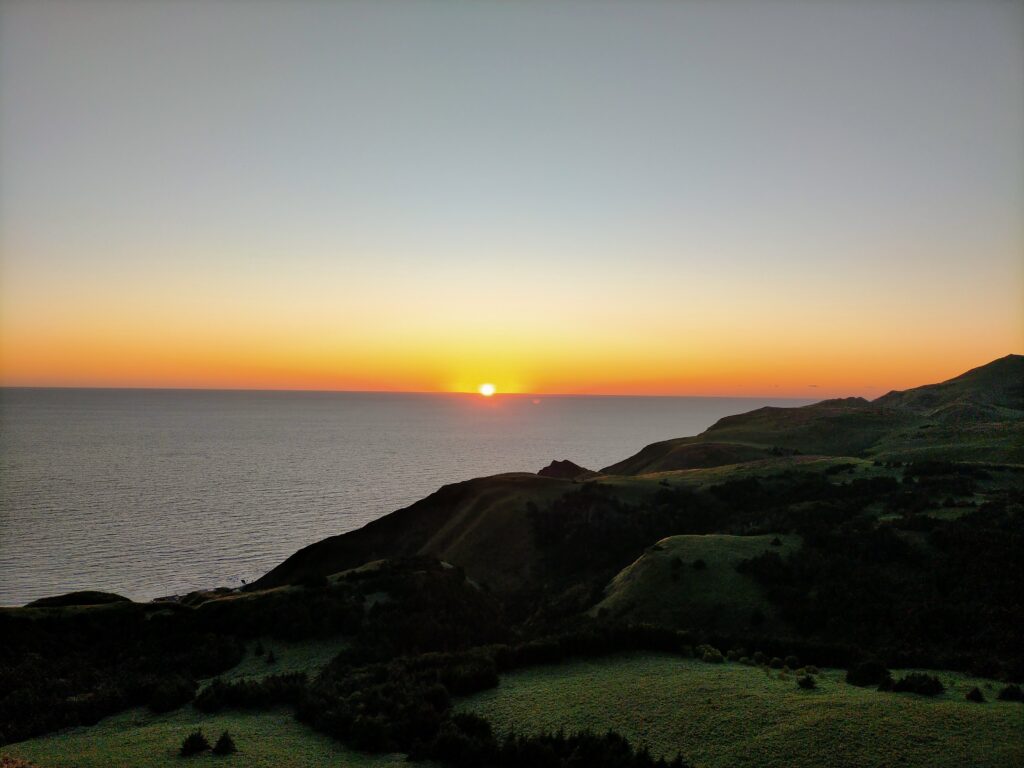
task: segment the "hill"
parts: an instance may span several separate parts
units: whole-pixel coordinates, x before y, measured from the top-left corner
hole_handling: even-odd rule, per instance
[[[642,474],[744,462],[773,455],[794,454],[865,457],[886,460],[932,459],[1024,463],[1024,356],[1009,355],[939,384],[927,385],[902,392],[891,392],[871,402],[860,398],[835,399],[797,408],[768,407],[721,419],[700,435],[653,443],[631,457],[600,470],[604,474]]]
[[[668,537],[656,543],[610,582],[603,598],[591,611],[591,615],[607,615],[612,618],[681,628],[699,626],[712,631],[766,631],[779,628],[774,609],[756,582],[735,569],[743,561],[773,551],[784,557],[800,546],[796,536],[740,536],[707,534]]]
[[[329,574],[351,569],[373,560],[424,555],[460,565],[474,577],[497,589],[509,589],[531,579],[536,565],[531,529],[524,517],[527,503],[545,504],[575,487],[570,480],[518,473],[476,479],[446,486],[422,500],[368,524],[356,531],[324,539],[297,552],[253,584],[252,589],[263,589],[301,581],[308,576]]]

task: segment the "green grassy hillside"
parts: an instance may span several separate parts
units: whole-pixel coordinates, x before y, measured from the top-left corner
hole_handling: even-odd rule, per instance
[[[235,712],[207,715],[188,707],[178,711],[157,716],[143,709],[131,710],[105,719],[95,726],[68,730],[0,748],[2,754],[29,760],[41,768],[109,768],[114,765],[135,768],[179,768],[183,766],[245,766],[249,768],[304,768],[329,765],[341,768],[395,768],[407,764],[403,755],[365,755],[345,748],[335,740],[299,724],[289,710],[277,710],[266,712]],[[225,729],[231,734],[239,751],[233,757],[218,757],[208,754],[184,760],[177,754],[183,739],[198,727],[212,744]]]
[[[730,464],[786,452],[840,456],[859,456],[901,461],[929,459],[1021,463],[1024,457],[1024,356],[1010,355],[942,383],[889,394],[870,402],[860,398],[835,399],[797,408],[767,407],[722,419],[700,435],[651,444],[633,456],[601,470],[604,474],[638,474]]]
[[[810,768],[852,766],[863,768],[903,765],[958,768],[965,765],[999,767],[1024,764],[1024,708],[1018,703],[994,701],[994,685],[950,673],[940,673],[948,693],[935,699],[909,694],[882,693],[845,684],[840,671],[826,670],[819,676],[817,690],[799,690],[792,675],[780,680],[778,672],[731,663],[715,665],[677,657],[643,654],[532,669],[503,677],[499,687],[464,700],[459,708],[485,716],[501,728],[527,732],[542,730],[615,729],[660,756],[681,751],[694,765],[705,767]],[[964,700],[965,692],[980,684],[990,702],[978,705]]]
[[[1015,414],[1006,411],[1024,411],[1024,356],[1011,354],[941,383],[924,386],[904,391],[893,391],[877,399],[875,403],[885,407],[943,415],[960,411],[962,415],[1003,414],[1012,418]]]
[[[771,605],[753,580],[737,572],[735,566],[742,561],[772,550],[784,556],[800,546],[797,536],[735,536],[710,534],[675,536],[661,540],[616,576],[608,586],[604,599],[591,610],[592,615],[607,614],[614,618],[683,628],[698,626],[711,631],[742,631],[753,628],[765,630],[778,623]]]

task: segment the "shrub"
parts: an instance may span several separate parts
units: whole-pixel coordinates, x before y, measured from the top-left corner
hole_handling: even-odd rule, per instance
[[[163,713],[175,710],[192,700],[198,685],[192,680],[183,676],[172,676],[158,681],[151,690],[146,703],[153,713]]]
[[[892,680],[889,670],[880,662],[875,660],[870,660],[861,663],[848,670],[846,676],[846,683],[861,687],[882,685]]]
[[[753,659],[754,663],[760,665],[765,663],[766,658],[764,653],[760,651],[756,651],[753,655]]]
[[[218,678],[211,682],[195,699],[194,706],[200,711],[210,713],[229,708],[242,709],[265,710],[278,705],[297,705],[306,689],[306,674],[300,672],[294,673],[268,676],[261,679],[243,679],[230,682],[226,682]]]
[[[997,697],[998,700],[1005,701],[1013,701],[1020,702],[1024,701],[1024,692],[1019,685],[1014,684],[1010,684],[1001,689]]]
[[[805,668],[805,672],[810,675],[820,675],[820,669],[813,665],[807,665]]]
[[[210,745],[201,730],[196,730],[187,736],[182,743],[179,754],[183,757],[189,757],[203,752],[210,749]]]
[[[808,690],[816,688],[816,681],[811,675],[805,675],[798,678],[797,683],[798,687],[802,689]]]
[[[269,665],[275,664],[277,661],[276,655],[272,649],[267,653],[266,659],[266,663]]]
[[[709,663],[723,663],[724,658],[719,649],[709,645],[701,645],[697,647],[697,651],[702,661]]]
[[[776,547],[780,547],[782,546],[782,542],[778,537],[774,537],[771,542],[771,546]]]
[[[773,669],[780,669],[785,665],[782,659],[778,657],[772,657],[768,665]]]
[[[981,690],[977,687],[973,687],[965,696],[965,700],[977,703],[984,703],[985,698]]]
[[[726,654],[726,658],[730,661],[738,661],[740,657],[738,651],[734,650],[729,650]]]
[[[937,677],[923,673],[914,672],[909,674],[895,682],[892,686],[893,692],[908,692],[928,696],[934,696],[942,694],[945,689],[941,682]]]
[[[228,755],[237,752],[236,746],[228,731],[224,731],[219,738],[213,748],[213,754],[220,755]]]
[[[796,669],[800,666],[798,657],[794,655],[787,655],[784,660],[784,665],[792,670]]]

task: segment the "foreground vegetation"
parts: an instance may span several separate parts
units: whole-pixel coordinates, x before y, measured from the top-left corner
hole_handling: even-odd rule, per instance
[[[251,766],[255,768],[303,768],[328,765],[349,768],[395,768],[405,764],[403,755],[366,755],[347,749],[335,740],[301,725],[288,710],[205,714],[187,707],[173,713],[155,715],[143,709],[131,710],[105,719],[91,727],[81,727],[1,748],[3,752],[49,768],[108,768],[113,765],[127,765],[136,768],[181,768],[188,765],[207,766]],[[212,743],[224,730],[230,733],[239,750],[234,756],[222,758],[208,754],[186,760],[178,756],[183,739],[195,729],[201,729]]]
[[[803,766],[840,765],[873,766],[914,765],[952,768],[965,765],[998,767],[1024,764],[1024,708],[1019,703],[995,701],[999,685],[953,673],[940,673],[947,692],[937,698],[881,692],[846,684],[843,671],[828,669],[816,675],[817,687],[811,691],[798,688],[795,675],[732,663],[714,664],[662,654],[636,654],[532,668],[504,676],[499,686],[459,702],[457,709],[484,717],[498,728],[526,733],[543,730],[615,729],[637,744],[647,745],[655,755],[671,755],[680,749],[693,764],[710,768],[740,766]],[[975,704],[964,698],[974,685],[986,692],[989,703]]]

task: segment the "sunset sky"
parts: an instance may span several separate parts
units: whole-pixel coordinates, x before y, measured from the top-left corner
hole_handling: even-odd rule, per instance
[[[0,384],[20,386],[138,386],[473,391],[486,380],[501,392],[824,396],[866,395],[937,381],[1024,347],[1024,2],[441,2],[112,2],[31,0],[0,5]]]

